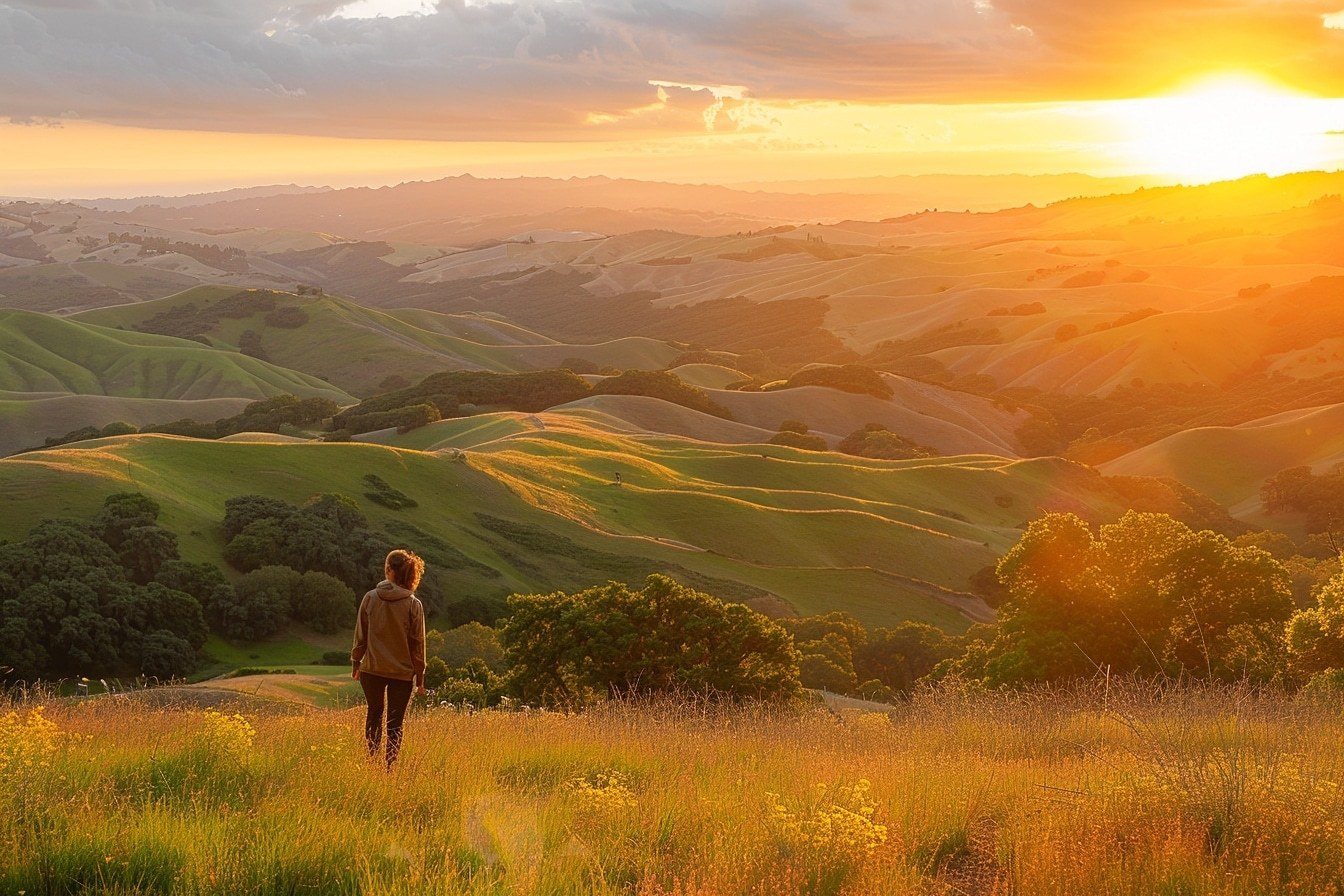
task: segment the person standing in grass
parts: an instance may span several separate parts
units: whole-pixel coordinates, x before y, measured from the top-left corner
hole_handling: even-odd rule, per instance
[[[360,682],[367,701],[365,736],[370,758],[378,757],[386,712],[386,766],[391,769],[401,746],[403,721],[413,690],[424,695],[425,651],[426,636],[423,604],[413,592],[420,582],[424,568],[424,561],[412,552],[398,548],[387,555],[384,570],[385,579],[362,597],[358,613],[351,656],[352,677]]]

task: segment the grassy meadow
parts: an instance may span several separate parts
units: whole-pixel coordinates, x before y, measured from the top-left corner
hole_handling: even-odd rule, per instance
[[[889,710],[725,708],[702,704],[609,705],[579,714],[490,711],[471,715],[440,707],[413,709],[400,762],[390,773],[364,759],[361,741],[362,707],[336,710],[242,697],[235,703],[150,701],[150,695],[18,703],[0,709],[0,768],[8,784],[0,797],[0,892],[36,894],[630,894],[638,896],[761,894],[1151,894],[1336,893],[1344,886],[1344,721],[1335,705],[1238,690],[1184,690],[1097,683],[1068,692],[1015,694],[926,693]]]

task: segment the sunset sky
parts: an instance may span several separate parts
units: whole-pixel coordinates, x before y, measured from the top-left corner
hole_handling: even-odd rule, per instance
[[[1344,164],[1344,0],[1112,0],[458,0],[0,0],[0,196],[78,197],[190,192],[265,183],[380,184],[469,172],[481,176],[602,174],[688,182],[728,182],[929,173],[1147,173],[1187,182]]]

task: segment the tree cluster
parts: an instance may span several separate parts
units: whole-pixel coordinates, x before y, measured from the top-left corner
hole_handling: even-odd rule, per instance
[[[185,418],[162,424],[152,424],[140,427],[119,420],[102,427],[83,427],[58,437],[48,437],[44,444],[49,447],[96,438],[139,433],[180,435],[194,438],[213,439],[241,432],[259,432],[278,433],[290,428],[300,429],[315,427],[336,413],[340,407],[328,399],[315,397],[301,399],[293,395],[283,394],[249,403],[239,414],[207,423]]]
[[[770,438],[769,444],[785,446],[801,450],[824,452],[829,450],[829,446],[824,438],[811,434],[808,426],[800,421],[786,420],[779,425],[778,432]]]
[[[921,444],[891,431],[882,424],[869,423],[842,439],[837,446],[838,451],[852,456],[891,460],[937,457],[940,453],[935,449]]]
[[[807,367],[795,373],[777,388],[785,389],[806,386],[819,386],[857,394],[864,394],[883,399],[891,399],[894,393],[891,388],[883,379],[881,373],[870,367],[858,364],[820,365]]]
[[[157,525],[159,505],[141,494],[123,493],[109,497],[93,520],[49,519],[38,524],[21,541],[0,544],[0,660],[13,668],[15,676],[30,679],[123,672],[164,678],[184,674],[192,668],[208,634],[200,600],[173,578],[177,555],[176,536]]]
[[[138,244],[151,254],[175,253],[190,257],[206,265],[220,270],[238,273],[247,271],[246,252],[237,248],[170,240],[164,237],[146,236],[125,232],[118,234],[108,232],[108,243]]]
[[[1261,489],[1261,496],[1266,510],[1271,513],[1292,512],[1303,514],[1306,531],[1313,533],[1344,532],[1344,471],[1335,471],[1320,475],[1314,475],[1309,467],[1300,466],[1283,470],[1266,481]]]
[[[1314,604],[1295,613],[1286,626],[1286,640],[1292,666],[1301,675],[1311,675],[1344,671],[1344,572],[1339,572],[1317,591]]]
[[[1006,339],[998,329],[970,327],[958,322],[905,339],[883,341],[862,358],[863,364],[876,369],[977,394],[984,394],[997,390],[997,384],[989,377],[982,375],[955,375],[934,355],[943,349],[965,346],[1002,344]]]
[[[1046,308],[1042,302],[1022,303],[1011,307],[1005,306],[996,307],[987,312],[987,316],[1028,316],[1046,313]]]
[[[443,702],[480,708],[497,705],[506,697],[510,696],[510,682],[506,677],[499,674],[480,658],[471,658],[452,668],[440,657],[434,656],[427,661],[425,677],[425,686],[436,691],[437,698]]]
[[[629,370],[609,377],[592,386],[569,368],[522,373],[496,373],[484,371],[450,371],[431,375],[416,385],[370,398],[346,409],[332,419],[332,429],[354,433],[389,427],[410,428],[435,419],[457,416],[463,406],[484,407],[533,413],[595,394],[642,395],[657,398],[720,417],[732,418],[727,410],[711,400],[703,390],[684,382],[670,372]]]
[[[504,648],[495,629],[476,621],[471,621],[444,631],[432,630],[427,631],[426,650],[427,656],[440,659],[448,670],[461,668],[471,660],[479,660],[495,673],[502,673],[506,668]]]
[[[136,326],[138,331],[191,339],[202,337],[224,319],[242,320],[258,314],[268,314],[277,311],[280,306],[278,301],[285,295],[266,290],[246,289],[230,295],[203,308],[189,302],[168,309],[158,313]]]
[[[525,412],[535,412],[583,397],[590,391],[587,382],[567,369],[536,372],[507,374],[478,371],[449,371],[431,375],[416,385],[367,399],[341,412],[333,421],[333,429],[349,429],[349,420],[370,414],[396,411],[418,405],[432,405],[443,418],[456,415],[460,404],[488,406]]]
[[[1294,610],[1289,573],[1266,551],[1206,530],[1197,532],[1164,514],[1131,512],[1094,532],[1074,514],[1053,513],[1034,520],[998,566],[998,578],[1008,592],[995,629],[979,632],[962,656],[939,667],[938,674],[954,674],[995,684],[1019,684],[1090,676],[1100,671],[1208,679],[1268,681],[1284,673],[1283,627]]]
[[[332,421],[338,431],[352,435],[394,428],[403,433],[442,419],[438,406],[428,403],[422,403],[384,411],[375,411],[359,414],[344,413]]]
[[[115,421],[102,427],[87,426],[74,430],[62,436],[47,437],[44,441],[44,447],[54,447],[73,442],[138,433],[140,429],[132,424],[122,421]]]
[[[283,394],[250,403],[237,415],[216,421],[215,428],[220,436],[243,432],[279,432],[286,427],[304,428],[317,426],[337,412],[340,406],[327,398],[313,397],[301,399],[293,395]]]
[[[354,592],[348,584],[324,572],[318,571],[301,572],[286,565],[266,565],[250,571],[239,580],[225,600],[212,603],[208,607],[210,624],[224,636],[252,642],[272,635],[289,619],[293,619],[320,633],[331,634],[348,629],[353,625],[355,613]]]
[[[593,395],[631,395],[652,397],[723,419],[733,419],[731,412],[710,398],[704,390],[685,382],[675,375],[667,371],[626,370],[619,374],[600,380],[590,389]]]
[[[224,559],[233,569],[247,573],[269,566],[285,566],[300,572],[322,572],[342,582],[353,592],[362,593],[382,578],[384,558],[393,546],[385,534],[369,528],[367,519],[350,498],[335,494],[322,494],[299,506],[277,499],[258,495],[239,496],[226,500],[223,524],[225,539]]]
[[[310,316],[302,309],[294,305],[283,305],[267,313],[264,318],[264,322],[269,326],[284,329],[297,329],[309,322]]]
[[[264,361],[269,361],[269,357],[262,343],[261,336],[258,332],[252,329],[248,329],[240,333],[238,340],[238,350],[241,354]]]
[[[780,626],[741,604],[730,604],[657,574],[649,576],[638,590],[617,581],[573,593],[513,595],[499,633],[515,690],[525,700],[574,705],[605,698],[676,694],[728,699],[788,699],[800,694],[797,653],[790,635]]]
[[[878,700],[889,700],[909,692],[941,662],[957,655],[957,643],[941,630],[923,623],[903,622],[891,629],[881,628],[869,633],[852,615],[841,612],[778,621],[792,635],[800,655],[800,677],[804,687]]]

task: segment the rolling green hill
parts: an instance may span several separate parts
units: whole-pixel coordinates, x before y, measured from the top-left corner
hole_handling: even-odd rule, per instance
[[[188,418],[200,421],[211,421],[240,414],[252,399],[244,398],[224,398],[193,400],[145,399],[100,395],[57,395],[45,397],[4,392],[0,392],[0,455],[42,446],[47,438],[57,438],[95,424],[100,428],[114,422],[124,422],[139,428]]]
[[[613,579],[632,581],[662,570],[700,589],[776,611],[815,613],[844,609],[874,627],[914,618],[954,631],[992,615],[982,601],[968,593],[971,577],[1006,553],[1028,521],[1048,510],[1072,511],[1094,520],[1114,519],[1132,504],[1114,483],[1086,467],[1056,459],[1012,460],[987,454],[893,462],[759,444],[721,444],[633,430],[627,421],[584,406],[534,414],[502,413],[446,420],[400,435],[390,431],[374,435],[387,444],[290,442],[240,436],[223,443],[161,436],[118,436],[0,460],[0,497],[9,512],[0,521],[0,538],[15,538],[44,516],[90,517],[109,493],[139,489],[160,503],[187,559],[221,562],[223,502],[239,494],[265,494],[299,504],[316,494],[335,491],[355,499],[374,526],[437,559],[444,594],[496,605],[512,591],[572,590]],[[370,474],[418,501],[418,506],[394,512],[368,498]]]
[[[19,393],[60,393],[121,396],[130,398],[187,400],[226,397],[259,398],[280,393],[324,397],[347,403],[351,397],[326,382],[252,358],[169,337],[115,330],[35,313],[10,310],[0,312],[0,390]]]
[[[87,308],[141,301],[170,295],[197,284],[198,279],[173,272],[104,262],[78,262],[34,265],[0,270],[0,306],[55,313],[68,313]]]
[[[255,290],[244,293],[257,307],[249,312],[245,307],[219,314],[221,303],[238,303],[239,290],[220,287],[201,287],[158,301],[84,312],[76,319],[105,326],[206,337],[213,344],[236,350],[248,330],[256,334],[262,354],[278,363],[328,381],[355,395],[368,396],[384,391],[383,382],[395,376],[414,383],[445,368],[510,372],[552,368],[573,357],[602,367],[660,369],[680,353],[665,341],[639,337],[622,338],[591,345],[564,344],[487,314],[444,314],[416,309],[400,311],[374,310],[340,298]],[[288,309],[289,318],[275,314],[276,309]]]
[[[339,492],[354,497],[376,527],[391,525],[412,546],[446,544],[468,559],[445,571],[444,593],[497,601],[509,592],[572,588],[664,570],[725,597],[777,606],[781,599],[800,612],[848,609],[872,626],[914,618],[958,631],[970,622],[960,609],[984,619],[985,607],[956,589],[1016,538],[1016,528],[1035,502],[1064,497],[1043,465],[983,458],[944,461],[930,470],[776,451],[770,456],[673,439],[630,440],[602,433],[580,421],[543,439],[518,438],[467,451],[464,457],[368,444],[209,442],[158,436],[129,436],[0,459],[0,498],[9,510],[0,524],[0,537],[16,537],[45,516],[90,516],[109,493],[140,489],[164,506],[162,522],[179,534],[182,553],[190,559],[220,561],[223,502],[235,494],[262,493],[298,503],[319,492]],[[370,473],[420,501],[416,508],[391,512],[364,498]],[[994,513],[973,524],[952,515],[991,509]],[[1019,509],[1003,509],[991,495],[1014,495]],[[624,470],[627,486],[610,484],[616,469]],[[481,421],[453,421],[466,428]]]
[[[100,426],[120,420],[140,425],[170,421],[186,416],[208,421],[235,413],[247,402],[279,394],[326,398],[344,404],[353,400],[345,392],[314,377],[281,368],[258,359],[171,337],[122,331],[31,312],[0,310],[0,454],[42,444],[43,440],[88,425]]]

